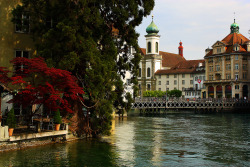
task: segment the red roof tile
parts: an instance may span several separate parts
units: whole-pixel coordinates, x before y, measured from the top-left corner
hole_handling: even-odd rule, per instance
[[[178,54],[171,53],[160,51],[159,54],[162,55],[162,67],[170,67],[170,68],[175,66],[177,64],[181,62],[186,60],[186,59]],[[146,49],[144,48],[140,48],[140,51],[142,55],[146,55]]]
[[[201,60],[191,60],[183,61],[179,63],[170,69],[157,70],[155,74],[157,75],[162,74],[181,74],[192,73],[196,72],[196,67],[198,67],[200,62],[201,64],[202,62],[202,66],[205,66],[205,60],[203,59]]]

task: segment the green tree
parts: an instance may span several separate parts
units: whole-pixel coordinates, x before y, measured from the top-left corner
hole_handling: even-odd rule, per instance
[[[121,77],[125,77],[125,71],[131,71],[132,75],[132,82],[136,93],[138,88],[136,87],[137,83],[138,65],[140,60],[139,49],[137,41],[139,35],[134,29],[142,22],[143,17],[149,15],[154,6],[154,0],[88,0],[22,0],[22,6],[17,6],[13,11],[13,22],[19,24],[28,20],[24,17],[20,17],[23,14],[27,15],[31,23],[22,25],[30,25],[30,30],[37,48],[37,55],[44,57],[48,65],[52,67],[68,70],[78,78],[79,82],[84,88],[86,99],[84,103],[88,108],[88,112],[90,112],[90,123],[93,134],[109,133],[112,109],[120,106],[129,108],[130,98],[125,103],[122,99],[124,89]],[[130,52],[130,47],[134,47],[137,53],[132,56]],[[20,18],[24,19],[20,22]],[[127,95],[127,98],[132,97]]]
[[[182,91],[178,90],[170,90],[172,91],[167,91],[167,95],[170,97],[181,97],[182,95]]]

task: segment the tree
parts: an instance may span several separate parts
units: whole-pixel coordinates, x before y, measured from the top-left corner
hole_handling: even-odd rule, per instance
[[[170,97],[181,97],[182,93],[182,91],[178,90],[170,90],[172,91],[167,91],[167,95]]]
[[[83,88],[78,86],[76,77],[72,76],[70,72],[64,70],[53,68],[49,68],[42,58],[37,58],[28,59],[26,58],[16,58],[11,61],[13,63],[16,70],[12,76],[8,77],[8,71],[4,70],[4,68],[0,68],[0,81],[4,81],[5,84],[12,88],[12,93],[15,94],[14,98],[8,102],[15,103],[21,105],[25,108],[29,106],[36,105],[40,106],[43,105],[47,108],[52,111],[56,111],[57,109],[64,110],[70,113],[73,113],[69,100],[76,100],[81,98],[81,94],[84,94]],[[30,112],[31,115],[36,113],[39,108],[37,108],[34,112]],[[22,64],[23,68],[18,68]]]
[[[37,46],[37,55],[44,57],[49,66],[71,71],[76,76],[83,87],[87,98],[84,103],[90,113],[91,121],[90,123],[93,134],[100,134],[109,132],[113,107],[117,108],[119,105],[123,107],[129,106],[130,99],[125,102],[122,99],[124,89],[121,78],[125,76],[125,71],[131,71],[132,75],[132,81],[136,94],[137,84],[138,65],[140,60],[139,49],[137,39],[139,35],[135,31],[135,27],[140,24],[144,16],[149,15],[154,5],[154,0],[97,0],[92,0],[88,1],[84,0],[55,0],[51,1],[41,0],[22,0],[22,6],[17,6],[13,11],[13,23],[20,23],[20,15],[23,14],[30,16],[31,33]],[[137,52],[130,60],[130,47],[134,47]]]

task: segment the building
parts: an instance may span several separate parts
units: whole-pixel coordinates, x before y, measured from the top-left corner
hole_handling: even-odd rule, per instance
[[[246,98],[250,97],[250,93],[249,89],[250,85],[250,40],[244,36],[239,32],[239,26],[234,19],[234,23],[230,27],[230,32],[225,38],[220,41],[216,41],[212,46],[212,49],[206,49],[205,57],[206,69],[206,80],[204,83],[206,87],[206,97],[219,98]]]
[[[176,65],[170,69],[161,69],[157,71],[156,70],[155,76],[156,74],[157,82],[156,89],[164,91],[169,90],[174,90],[174,89],[183,91],[182,92],[182,96],[186,98],[197,98],[201,97],[201,88],[203,88],[203,81],[205,80],[205,76],[204,65],[205,61],[203,60],[186,60],[180,62]]]
[[[139,92],[139,96],[142,96],[144,91],[149,90],[156,90],[157,88],[157,78],[155,77],[155,73],[157,70],[164,69],[169,69],[173,67],[177,64],[182,61],[185,61],[185,59],[182,55],[159,51],[160,39],[160,35],[158,35],[159,30],[158,28],[153,21],[153,17],[151,23],[146,29],[147,35],[145,35],[146,41],[146,49],[141,47],[140,51],[141,51],[142,58],[139,64],[139,74],[138,78]],[[183,47],[182,49],[182,54],[183,52]]]
[[[10,65],[10,60],[14,59],[16,57],[28,57],[26,58],[32,57],[35,53],[34,44],[32,39],[30,35],[29,34],[30,30],[29,23],[29,17],[25,15],[21,15],[19,19],[22,24],[18,26],[12,23],[11,18],[12,20],[12,9],[16,7],[17,5],[21,3],[21,0],[15,0],[11,1],[7,0],[2,0],[0,4],[1,4],[0,16],[1,20],[0,24],[1,28],[0,37],[0,66],[3,67],[7,67],[8,70],[13,71],[13,67],[11,63]],[[6,90],[7,91],[5,86],[0,83],[0,107],[2,112],[4,112],[8,106],[9,109],[12,108],[12,104],[5,103],[10,99],[11,99],[10,95],[5,95]],[[0,114],[1,116],[1,111]]]

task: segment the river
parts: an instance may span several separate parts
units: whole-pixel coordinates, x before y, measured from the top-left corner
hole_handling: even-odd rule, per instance
[[[229,113],[219,114],[196,114],[188,113],[173,113],[162,116],[154,117],[145,117],[131,116],[122,120],[116,119],[113,123],[113,130],[111,136],[98,140],[94,139],[90,140],[81,140],[73,142],[55,144],[15,151],[0,153],[0,166],[14,167],[19,166],[27,167],[64,166],[100,167],[105,166],[109,167],[113,166],[128,167],[132,166],[143,167],[188,166],[250,166],[250,114],[235,114]]]

